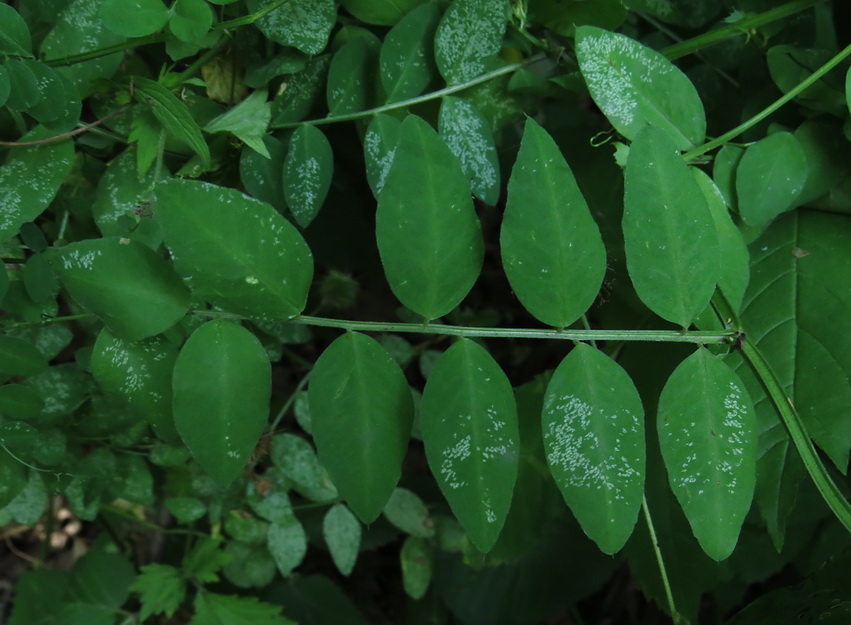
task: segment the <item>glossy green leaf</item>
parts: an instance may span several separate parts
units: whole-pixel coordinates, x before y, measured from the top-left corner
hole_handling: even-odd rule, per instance
[[[268,418],[271,387],[271,370],[269,360],[260,342],[248,331],[233,322],[217,320],[207,323],[194,331],[181,350],[174,367],[173,382],[174,421],[178,432],[199,465],[220,484],[226,485],[240,473],[254,450]]]
[[[43,124],[48,124],[68,114],[68,106],[76,105],[75,113],[78,117],[80,110],[79,97],[76,87],[58,71],[41,62],[33,61],[24,61],[35,77],[39,93],[38,102],[34,105],[29,106],[27,112],[36,119]],[[66,104],[66,100],[73,101]]]
[[[283,190],[288,205],[298,224],[303,228],[307,227],[317,215],[324,201],[330,187],[333,174],[333,154],[330,144],[321,130],[311,125],[305,125],[298,128],[291,137],[283,173]]]
[[[591,26],[582,26],[576,29],[577,56],[582,74],[595,102],[617,130],[628,139],[635,139],[645,125],[650,124],[668,133],[678,149],[685,150],[701,143],[704,139],[706,123],[703,105],[695,88],[686,76],[661,54],[623,35]]]
[[[376,92],[380,84],[377,72],[377,66],[380,41],[373,35],[367,32],[367,35],[354,37],[345,43],[336,53],[331,62],[328,73],[327,98],[329,115],[342,115],[362,111],[376,104]]]
[[[287,149],[284,143],[270,134],[266,134],[263,138],[265,149],[269,156],[267,157],[248,147],[242,150],[239,165],[241,181],[248,193],[257,199],[273,206],[281,213],[286,206],[283,189],[283,179],[281,174]]]
[[[420,409],[422,435],[430,468],[453,512],[479,552],[486,553],[493,547],[503,526],[511,501],[518,469],[519,439],[516,405],[510,383],[498,365],[484,348],[466,338],[457,342],[440,358],[427,380]]]
[[[736,193],[736,181],[735,183],[737,169],[745,150],[741,147],[728,144],[721,148],[716,155],[713,164],[713,180],[723,195],[726,205],[734,211],[738,212],[738,205]]]
[[[0,417],[19,420],[33,419],[39,416],[44,406],[44,401],[38,393],[31,387],[20,384],[5,384],[0,387]]]
[[[398,145],[383,189],[379,198],[376,219],[376,234],[379,251],[390,286],[396,296],[406,307],[427,319],[435,319],[455,308],[472,288],[482,266],[483,244],[480,226],[470,198],[470,188],[458,161],[434,130],[419,117],[412,115],[403,120]]]
[[[0,4],[0,54],[32,56],[32,41],[28,26],[22,17],[11,5],[5,4]]]
[[[313,274],[312,254],[298,231],[270,206],[231,189],[190,180],[170,180],[158,185],[156,195],[156,219],[161,223],[165,240],[174,259],[175,266],[190,286],[194,295],[233,312],[259,318],[285,319],[294,317],[303,310]]]
[[[176,0],[171,9],[172,14],[169,20],[169,27],[176,37],[182,41],[189,43],[199,42],[207,33],[212,25],[213,15],[209,5],[203,0]]]
[[[614,31],[625,19],[627,12],[622,0],[596,0],[590,3],[583,0],[529,0],[528,4],[529,16],[530,21],[541,23],[563,36],[572,37],[575,33],[575,28],[584,25],[590,25]]]
[[[170,137],[184,144],[199,156],[204,167],[210,167],[210,151],[198,125],[187,105],[160,83],[138,76],[133,78],[138,100],[149,106],[151,112],[161,124]]]
[[[450,84],[457,84],[470,80],[491,69],[500,50],[508,19],[508,3],[503,0],[455,0],[443,16],[438,26],[434,42],[436,63],[443,78]]]
[[[310,378],[309,397],[313,434],[322,465],[327,468],[341,496],[364,523],[371,523],[379,516],[399,480],[402,462],[407,449],[413,418],[413,407],[410,389],[400,367],[374,339],[359,333],[349,332],[335,340],[323,353],[316,362]]]
[[[77,242],[56,250],[51,256],[51,263],[66,290],[83,308],[97,315],[116,336],[126,340],[138,340],[164,332],[180,320],[189,308],[189,291],[169,264],[149,248],[129,239],[110,237],[102,239],[90,239]]]
[[[307,551],[307,537],[301,523],[294,517],[288,521],[281,523],[273,523],[269,528],[267,535],[267,545],[270,553],[273,557],[280,573],[285,577],[289,576],[296,567],[302,562]]]
[[[267,100],[266,90],[259,90],[254,92],[239,104],[213,119],[204,126],[204,130],[210,133],[229,132],[242,141],[251,148],[267,158],[271,157],[264,144],[263,138],[271,120],[271,105]]]
[[[414,600],[418,600],[424,597],[431,582],[432,574],[433,546],[429,541],[413,536],[408,536],[403,544],[400,553],[403,587],[406,594]]]
[[[374,196],[378,198],[384,186],[393,161],[398,143],[401,126],[401,121],[394,117],[384,114],[379,114],[374,116],[368,127],[364,136],[364,155],[366,170],[366,177]]]
[[[369,24],[389,26],[395,24],[411,13],[417,5],[422,4],[426,0],[342,0],[343,7],[358,19]]]
[[[336,567],[343,575],[348,576],[352,571],[356,562],[360,546],[362,531],[360,523],[352,512],[344,504],[336,504],[329,509],[324,518],[322,527],[324,538]]]
[[[636,137],[631,147],[625,174],[623,229],[628,272],[639,297],[656,315],[685,327],[707,306],[719,277],[719,245],[714,222],[703,193],[667,133],[653,126],[646,126]]]
[[[815,70],[829,62],[836,50],[825,49],[830,45],[823,47],[803,48],[788,44],[774,45],[766,51],[766,59],[770,76],[776,85],[785,94],[797,88],[802,81],[810,77]],[[796,95],[796,99],[810,108],[842,114],[845,104],[841,81],[837,76],[831,73],[825,76]]]
[[[606,253],[600,234],[572,172],[552,138],[534,120],[528,119],[518,155],[510,178],[500,240],[504,270],[514,292],[527,310],[544,323],[561,328],[572,324],[592,305],[599,291],[606,268]]]
[[[432,2],[428,2],[410,11],[397,25],[392,28],[385,38],[380,51],[380,68],[382,84],[387,95],[387,102],[395,102],[420,95],[438,73],[434,59],[434,37],[440,18],[439,6]]]
[[[794,135],[787,132],[777,132],[757,142],[746,149],[736,170],[736,189],[739,213],[747,224],[755,226],[764,226],[780,214],[795,207],[797,199],[804,187],[807,177],[807,163],[806,156]]]
[[[13,58],[5,60],[3,67],[10,84],[10,90],[6,102],[6,106],[13,111],[25,111],[37,104],[41,96],[37,79],[29,64],[22,60]]]
[[[750,257],[744,238],[732,219],[719,189],[706,173],[696,168],[690,169],[703,193],[712,215],[718,237],[720,257],[720,272],[718,284],[729,302],[737,312],[740,309],[748,283],[750,274]]]
[[[822,118],[806,120],[795,130],[794,135],[804,153],[807,163],[807,175],[804,187],[796,201],[797,205],[807,205],[826,194],[830,194],[835,187],[846,177],[846,164],[851,158],[851,145],[842,134],[841,126],[838,122]]]
[[[101,0],[100,15],[105,26],[114,33],[127,37],[142,37],[158,31],[165,25],[169,17],[169,11],[161,0]]]
[[[604,553],[613,554],[620,550],[633,532],[643,496],[645,462],[644,413],[640,397],[628,374],[613,360],[596,349],[585,344],[577,344],[559,365],[547,387],[542,416],[543,439],[549,466],[558,487],[586,534],[593,539]]]
[[[10,375],[19,375],[26,376],[35,375],[45,370],[48,365],[47,359],[42,355],[32,343],[22,338],[8,335],[0,335],[0,372]]]
[[[329,35],[336,21],[336,8],[334,0],[290,0],[267,14],[255,24],[270,40],[285,46],[292,46],[310,55],[318,54],[325,49]],[[247,0],[248,11],[255,12],[272,3],[273,0]]]
[[[442,100],[439,117],[438,126],[440,135],[452,152],[460,161],[464,172],[470,181],[472,193],[487,204],[494,205],[498,202],[500,190],[500,169],[492,130],[487,121],[468,99],[446,96]]]
[[[387,503],[383,511],[385,518],[392,524],[410,535],[425,538],[430,538],[434,536],[434,526],[425,505],[417,495],[411,491],[403,488],[396,488]]]
[[[308,61],[304,69],[297,73],[292,75],[275,99],[272,104],[272,127],[301,120],[308,114],[324,88],[331,59],[331,55],[327,54],[315,57]]]
[[[59,286],[57,278],[48,261],[45,254],[40,253],[38,254],[33,254],[27,261],[24,267],[23,276],[24,283],[27,293],[34,302],[39,303],[46,303],[56,298],[59,290]]]
[[[678,366],[669,378],[659,399],[657,423],[661,450],[671,487],[704,551],[712,558],[719,561],[728,557],[735,548],[744,518],[750,508],[754,492],[757,445],[756,421],[753,406],[744,386],[733,371],[720,359],[701,347]]]
[[[24,465],[14,458],[4,450],[0,449],[0,509],[5,507],[27,486],[27,473]]]
[[[0,168],[0,241],[5,241],[15,234],[24,223],[34,221],[53,200],[60,186],[71,168],[74,155],[74,146],[72,141],[63,141],[38,146],[12,149],[8,151],[5,162]],[[43,139],[52,134],[41,126],[23,136],[22,141],[30,141]]]
[[[138,415],[150,423],[159,437],[168,441],[175,441],[177,437],[172,414],[172,377],[177,351],[169,341],[162,337],[153,337],[135,342],[119,339],[107,329],[103,329],[98,336],[91,355],[91,367],[93,375],[102,389],[120,396],[131,406]]]

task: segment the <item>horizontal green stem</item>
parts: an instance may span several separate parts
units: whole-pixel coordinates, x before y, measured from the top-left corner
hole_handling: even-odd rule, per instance
[[[670,46],[661,51],[668,59],[676,59],[693,53],[760,27],[787,17],[826,1],[827,0],[795,0],[759,14],[747,17],[723,27]]]
[[[96,317],[91,313],[82,313],[80,314],[56,317],[47,317],[39,321],[33,321],[12,323],[7,325],[0,324],[0,330],[6,330],[45,326],[54,323],[80,320]]]
[[[779,109],[818,81],[848,57],[851,53],[851,45],[849,45],[821,67],[791,90],[760,112],[726,133],[684,154],[685,160],[690,160],[723,145],[757,124]]]
[[[514,64],[508,65],[485,73],[465,82],[448,86],[442,89],[419,96],[387,104],[377,107],[347,114],[275,125],[273,124],[272,128],[293,128],[306,125],[321,125],[354,120],[364,118],[391,111],[406,108],[440,98],[444,96],[453,94],[513,72],[523,67],[543,59],[547,55],[539,53]]]

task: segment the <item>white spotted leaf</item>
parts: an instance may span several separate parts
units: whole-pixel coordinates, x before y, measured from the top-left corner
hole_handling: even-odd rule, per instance
[[[109,237],[101,239],[88,239],[50,250],[49,259],[63,286],[80,306],[99,317],[112,332],[123,339],[133,341],[156,335],[168,330],[184,316],[189,307],[190,293],[173,269],[163,258],[145,245],[126,238]]]
[[[440,18],[440,12],[436,3],[428,2],[410,11],[397,25],[392,28],[385,38],[380,51],[380,76],[389,103],[411,98],[420,95],[437,73],[434,58],[433,44],[435,32]]]
[[[421,420],[422,436],[430,468],[457,519],[479,551],[486,553],[493,547],[505,522],[511,502],[518,469],[519,433],[516,404],[510,383],[499,366],[483,347],[468,339],[461,339],[441,356],[427,380],[421,403]]]
[[[362,532],[361,525],[353,513],[344,504],[336,504],[328,510],[323,520],[323,535],[335,565],[342,575],[348,576],[354,567],[360,547]]]
[[[461,83],[474,78],[492,68],[496,56],[500,50],[508,19],[508,3],[504,0],[455,0],[450,6],[439,23],[435,37],[435,57],[440,73],[449,84]]]
[[[678,366],[669,378],[659,398],[657,424],[661,451],[671,487],[684,512],[701,547],[712,558],[719,561],[728,557],[735,548],[744,518],[751,506],[755,485],[757,442],[756,422],[753,405],[743,384],[729,366],[702,346]]]
[[[395,155],[399,137],[401,121],[394,117],[384,114],[379,114],[374,116],[368,127],[364,136],[364,153],[366,173],[366,177],[374,196],[378,198],[384,185]]]
[[[620,550],[633,532],[642,500],[645,472],[645,447],[643,409],[640,397],[628,374],[613,360],[598,350],[585,344],[578,344],[560,363],[548,385],[544,400],[542,427],[544,446],[550,470],[567,503],[585,532],[606,554],[613,554]]]
[[[284,163],[283,180],[283,189],[288,207],[301,227],[307,227],[317,215],[324,201],[330,187],[333,171],[333,155],[331,145],[321,130],[311,125],[303,125],[296,130],[290,139],[288,153]]]
[[[364,110],[377,104],[380,100],[381,85],[378,70],[380,42],[376,36],[367,32],[351,38],[334,54],[329,67],[326,96],[329,115],[342,115]]]
[[[271,40],[285,46],[292,46],[310,55],[318,54],[325,49],[331,31],[336,21],[336,6],[334,0],[288,0],[255,22],[262,33]],[[275,0],[247,0],[248,11],[254,13],[268,5],[272,4]]]
[[[263,345],[253,334],[238,324],[227,320],[213,320],[201,326],[193,332],[180,351],[173,371],[173,402],[174,420],[177,431],[198,464],[221,486],[226,486],[240,473],[252,454],[268,419],[271,388],[271,366]]]
[[[707,306],[720,276],[719,244],[715,224],[704,194],[668,135],[654,126],[645,126],[632,143],[625,172],[623,231],[628,272],[639,298],[654,312],[662,318],[685,327]]]
[[[521,146],[511,175],[500,238],[503,266],[512,288],[524,307],[542,322],[560,328],[567,326],[577,320],[593,303],[599,291],[606,269],[606,253],[601,236],[572,172],[556,144],[546,131],[530,118],[526,124]]]
[[[257,318],[283,319],[294,317],[303,310],[313,274],[312,254],[297,229],[269,205],[249,197],[235,190],[197,181],[173,179],[161,183],[157,188],[154,205],[155,219],[160,222],[165,242],[171,253],[174,265],[195,296],[228,311]]]
[[[690,149],[704,140],[706,121],[702,102],[695,88],[686,75],[661,54],[624,35],[589,26],[581,26],[576,29],[577,57],[582,75],[595,102],[614,127],[626,138],[633,139],[647,123],[666,131],[680,150]]]
[[[327,348],[316,362],[311,375],[308,393],[313,434],[321,464],[327,469],[340,495],[356,515],[365,523],[371,523],[381,514],[401,475],[402,462],[406,453],[413,420],[413,402],[410,388],[399,366],[377,341],[363,334],[350,332],[338,338]]]
[[[459,159],[464,173],[470,181],[472,193],[484,202],[492,206],[496,204],[499,198],[500,186],[500,169],[492,129],[485,118],[468,99],[447,96],[442,99],[439,116],[438,126],[440,135],[454,155]]]
[[[307,551],[307,536],[301,523],[294,516],[290,519],[272,523],[267,531],[267,546],[281,574],[285,577],[289,576],[294,568],[301,564]]]

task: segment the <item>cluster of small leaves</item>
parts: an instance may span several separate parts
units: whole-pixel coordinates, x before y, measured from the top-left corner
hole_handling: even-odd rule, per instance
[[[10,623],[180,622],[195,625],[270,625],[366,622],[328,576],[348,577],[377,546],[396,543],[398,577],[415,615],[436,604],[463,623],[531,623],[594,592],[624,560],[646,595],[683,622],[695,622],[702,593],[763,580],[790,563],[809,571],[850,541],[851,517],[845,498],[802,480],[834,484],[809,439],[844,476],[851,448],[851,258],[847,253],[851,224],[851,73],[828,2],[797,0],[772,11],[767,0],[596,0],[251,0],[67,0],[48,10],[40,0],[0,5],[0,132],[6,152],[0,171],[0,525],[36,526],[60,501],[76,517],[107,529],[70,570],[43,568],[22,574]],[[613,339],[565,348],[564,333],[591,328],[698,345],[687,350],[636,345]],[[717,24],[715,45],[676,64],[665,55],[666,36],[710,34]],[[769,124],[753,116],[785,93],[797,102]],[[744,119],[742,143],[707,143]],[[131,539],[142,528],[161,534],[146,553]],[[388,323],[375,338],[363,331],[373,316]],[[429,333],[422,344],[401,337],[403,331]],[[811,511],[819,492],[833,511]],[[730,88],[742,94],[743,107],[729,104]],[[719,592],[719,611],[737,605]],[[552,342],[522,340],[535,330]],[[768,23],[796,13],[797,23]]]

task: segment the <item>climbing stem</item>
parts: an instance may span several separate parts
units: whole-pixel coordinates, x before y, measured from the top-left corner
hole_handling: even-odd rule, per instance
[[[666,568],[655,530],[647,503],[646,496],[642,497],[642,508],[647,525],[651,542],[656,558],[668,605],[668,608],[675,625],[679,624],[681,620],[676,608]]]

